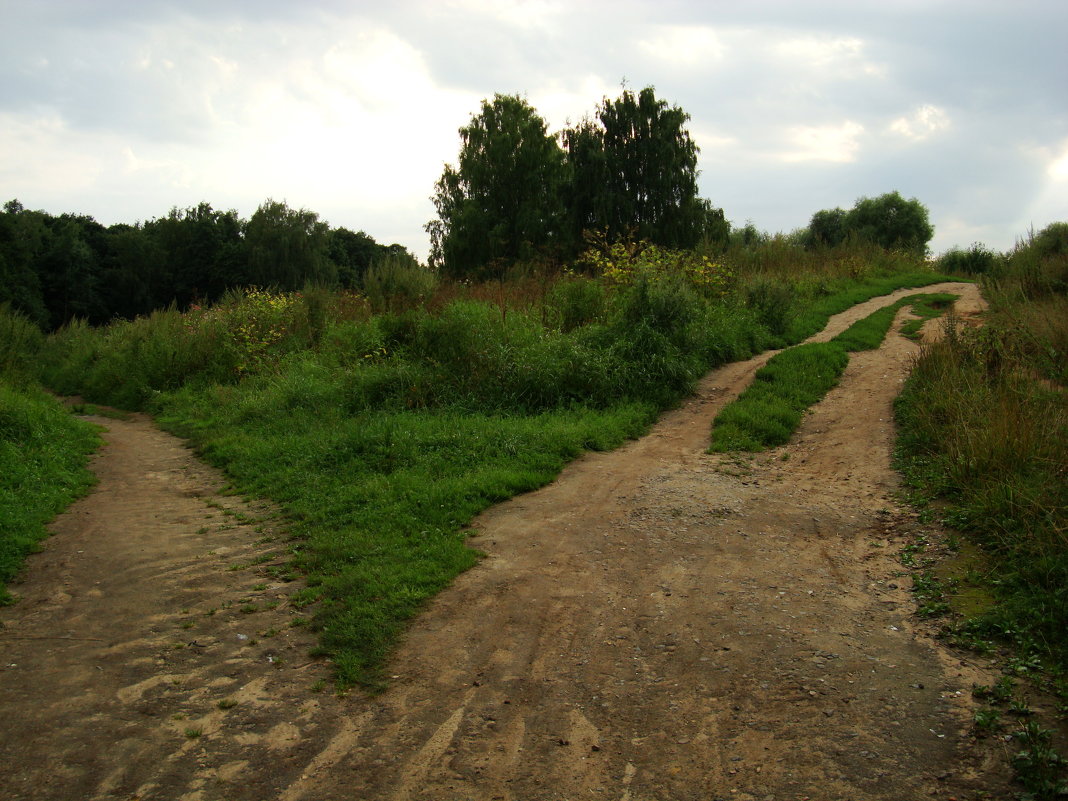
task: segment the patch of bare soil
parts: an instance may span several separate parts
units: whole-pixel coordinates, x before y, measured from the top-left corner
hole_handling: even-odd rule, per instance
[[[327,672],[304,656],[312,641],[299,629],[286,628],[286,586],[228,567],[264,552],[257,535],[211,504],[237,511],[238,501],[209,494],[221,479],[144,421],[114,423],[97,464],[101,487],[59,520],[44,552],[30,561],[19,606],[0,612],[0,697],[8,722],[0,736],[6,792],[19,799],[421,799],[613,799],[627,801],[971,798],[983,789],[1003,798],[1009,781],[1003,762],[971,746],[972,684],[993,682],[981,668],[931,641],[912,622],[913,605],[897,554],[914,519],[894,501],[891,406],[917,346],[893,333],[880,351],[854,355],[839,387],[810,413],[791,445],[751,459],[705,454],[712,419],[748,382],[769,355],[715,371],[684,406],[664,416],[649,435],[612,453],[586,455],[569,466],[554,484],[495,507],[476,520],[473,543],[488,556],[435,599],[410,629],[391,662],[392,685],[379,696],[313,694],[308,688]],[[902,293],[858,306],[831,321],[824,340]],[[932,287],[962,293],[962,306],[976,311],[982,303],[972,284]],[[275,610],[239,613],[245,598],[280,601]]]

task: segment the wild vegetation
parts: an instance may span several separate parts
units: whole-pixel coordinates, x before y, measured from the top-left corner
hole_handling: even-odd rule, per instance
[[[0,305],[0,605],[13,602],[6,585],[17,573],[25,557],[47,533],[46,523],[92,485],[92,475],[85,467],[88,455],[96,448],[99,439],[93,426],[70,415],[39,387],[32,378],[32,359],[42,340],[41,332],[23,315]]]
[[[585,449],[611,448],[643,431],[659,411],[677,402],[707,369],[813,333],[835,311],[893,286],[928,283],[938,277],[916,260],[889,254],[866,262],[867,249],[845,245],[809,263],[802,249],[782,250],[803,264],[755,259],[749,251],[769,245],[737,243],[718,253],[591,239],[573,271],[556,274],[514,270],[512,280],[474,283],[444,280],[413,264],[386,260],[367,271],[364,292],[304,288],[299,291],[230,290],[215,305],[165,310],[95,328],[77,320],[24,347],[43,382],[62,394],[80,394],[86,401],[152,411],[164,426],[194,441],[207,458],[225,469],[238,490],[279,501],[292,521],[294,563],[308,578],[303,596],[342,682],[372,683],[395,634],[421,604],[477,559],[461,530],[476,513],[494,502],[550,481],[565,463]]]
[[[918,499],[937,502],[941,515],[990,556],[970,579],[991,590],[997,602],[961,624],[963,639],[973,642],[1005,637],[1058,670],[1063,683],[1068,661],[1068,500],[1068,225],[1059,222],[1030,237],[1005,256],[980,261],[979,272],[991,309],[982,327],[951,325],[943,342],[926,345],[896,406],[902,433],[898,461]]]

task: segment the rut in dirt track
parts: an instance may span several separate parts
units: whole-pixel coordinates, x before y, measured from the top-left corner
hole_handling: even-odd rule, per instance
[[[493,508],[478,518],[474,542],[488,557],[442,593],[413,625],[393,658],[391,688],[376,698],[311,696],[306,682],[258,663],[259,652],[230,654],[237,666],[223,671],[236,617],[204,637],[205,653],[178,666],[145,663],[136,685],[104,685],[96,707],[85,697],[71,708],[80,720],[93,719],[100,761],[51,779],[28,765],[65,757],[60,736],[47,730],[18,747],[19,764],[4,766],[25,798],[346,799],[799,799],[892,799],[954,796],[987,781],[963,754],[974,672],[910,630],[911,603],[894,554],[905,518],[892,499],[890,405],[916,346],[893,334],[881,350],[854,356],[840,386],[815,408],[790,446],[748,462],[704,454],[711,418],[751,380],[768,355],[714,372],[689,402],[665,416],[649,435],[612,453],[587,455],[569,466],[554,484]],[[108,757],[123,715],[138,714],[123,686],[143,687],[157,675],[179,678],[169,695],[152,697],[157,720],[141,726],[145,736]],[[906,292],[864,303],[831,321],[824,339]],[[39,693],[42,707],[61,704],[70,687],[26,686],[19,693]],[[200,738],[182,738],[171,709],[204,723]],[[212,686],[240,697],[232,711],[212,711]],[[960,292],[966,311],[979,307],[978,293],[971,284],[930,288]],[[6,610],[4,624],[22,631],[33,610]],[[210,603],[211,594],[248,592],[215,582],[190,605]],[[81,656],[95,660],[113,646],[100,645]],[[26,699],[4,686],[2,701]],[[52,660],[29,649],[20,659]],[[42,556],[63,547],[59,534]],[[32,625],[50,626],[47,609]]]

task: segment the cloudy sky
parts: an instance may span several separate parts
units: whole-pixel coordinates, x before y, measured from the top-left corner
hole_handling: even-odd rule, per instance
[[[247,217],[268,197],[316,211],[331,225],[366,231],[381,243],[399,242],[424,258],[429,246],[422,225],[435,215],[429,198],[445,162],[456,162],[460,129],[493,93],[522,94],[556,131],[590,114],[601,99],[652,84],[660,97],[690,113],[690,133],[700,148],[700,190],[736,224],[783,232],[806,225],[813,212],[894,190],[925,203],[935,226],[934,252],[979,241],[1002,251],[1028,230],[1068,218],[1068,3],[1064,0],[855,0],[851,2],[638,0],[390,0],[183,0],[0,0],[0,203],[16,197],[28,208],[89,214],[104,224],[150,219],[204,201]]]

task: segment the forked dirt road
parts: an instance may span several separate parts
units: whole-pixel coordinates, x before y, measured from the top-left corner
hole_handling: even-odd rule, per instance
[[[555,483],[489,510],[475,522],[473,541],[488,557],[435,599],[411,628],[392,659],[390,689],[375,697],[314,692],[330,679],[328,667],[305,656],[314,639],[292,621],[286,599],[293,586],[273,581],[257,561],[273,559],[269,512],[214,493],[223,480],[145,420],[105,421],[107,445],[95,460],[99,488],[58,520],[44,550],[29,561],[19,605],[0,611],[1,796],[14,799],[143,799],[324,801],[573,800],[660,801],[973,798],[980,789],[1004,798],[1008,777],[996,759],[981,765],[969,745],[972,713],[971,685],[991,678],[913,629],[909,579],[901,575],[898,552],[912,519],[893,499],[891,406],[916,346],[893,333],[880,351],[854,355],[841,384],[809,414],[791,445],[749,460],[705,454],[711,419],[744,386],[767,357],[728,366],[706,377],[691,401],[664,416],[649,435],[612,453],[590,454],[570,465]],[[902,293],[858,306],[831,321],[825,339]],[[960,312],[975,313],[982,303],[971,284],[931,287],[961,293]]]

